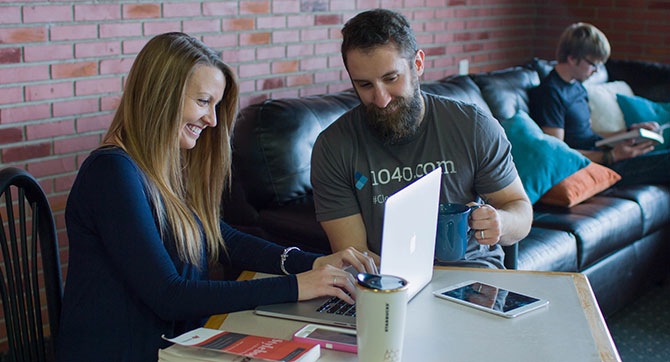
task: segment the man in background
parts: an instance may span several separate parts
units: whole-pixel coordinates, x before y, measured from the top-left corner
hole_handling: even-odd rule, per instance
[[[670,150],[654,151],[653,140],[636,144],[629,142],[621,143],[612,148],[601,149],[595,146],[596,141],[625,131],[603,134],[595,134],[591,127],[591,115],[589,110],[587,93],[582,84],[610,57],[610,45],[605,35],[593,25],[585,23],[575,23],[566,28],[561,36],[557,50],[558,62],[550,74],[542,80],[541,85],[531,91],[530,113],[532,117],[545,133],[564,141],[572,148],[578,151],[591,160],[609,167],[623,176],[619,184],[639,184],[662,183],[667,184],[670,180]],[[642,128],[657,131],[660,126],[655,122],[646,122],[631,125],[628,130]]]

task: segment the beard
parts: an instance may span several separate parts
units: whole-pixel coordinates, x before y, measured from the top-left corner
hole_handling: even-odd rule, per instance
[[[417,131],[419,126],[422,109],[422,100],[419,88],[417,86],[418,81],[413,81],[412,84],[414,91],[412,95],[408,96],[397,97],[390,102],[385,108],[380,108],[371,103],[366,106],[366,118],[369,128],[386,144],[397,144],[414,135]]]

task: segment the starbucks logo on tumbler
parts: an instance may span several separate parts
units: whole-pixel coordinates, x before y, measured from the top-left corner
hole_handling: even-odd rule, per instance
[[[393,350],[388,350],[385,352],[383,361],[396,362],[400,361],[400,357],[399,350],[395,349],[391,349]]]
[[[387,302],[385,305],[385,322],[384,327],[385,327],[384,331],[387,332],[389,331],[388,326],[389,328],[389,305]]]

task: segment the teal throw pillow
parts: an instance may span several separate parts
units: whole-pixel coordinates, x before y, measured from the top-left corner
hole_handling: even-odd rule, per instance
[[[623,113],[625,122],[628,127],[633,124],[638,123],[654,121],[662,126],[670,122],[670,103],[666,103],[654,102],[645,98],[637,96],[628,96],[617,94],[617,101]],[[664,139],[664,143],[655,146],[655,150],[670,149],[670,128],[666,128],[663,133]]]
[[[563,142],[552,136],[544,134],[540,128],[525,111],[519,111],[515,116],[501,123],[512,146],[512,154],[518,173],[530,200],[534,204],[542,195],[559,182],[588,165],[590,161],[580,153],[572,149]]]

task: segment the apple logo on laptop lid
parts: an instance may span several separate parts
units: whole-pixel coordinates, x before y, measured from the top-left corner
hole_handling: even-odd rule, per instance
[[[410,255],[415,253],[416,247],[416,237],[417,239],[416,233],[413,233],[412,237],[411,237],[409,245],[410,249]]]

